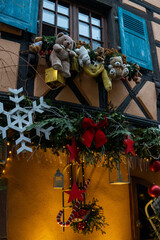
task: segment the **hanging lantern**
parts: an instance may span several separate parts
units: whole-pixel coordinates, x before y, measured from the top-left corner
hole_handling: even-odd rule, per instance
[[[61,173],[59,167],[55,175],[54,176],[54,188],[60,189],[64,187],[64,175]]]
[[[117,164],[116,168],[110,169],[109,170],[109,183],[112,184],[118,185],[125,184],[129,184],[130,182],[130,176],[129,161],[127,158],[124,162],[124,160],[121,162],[117,162]]]
[[[52,68],[48,68],[46,69],[45,70],[45,83],[52,88],[52,87],[56,87],[63,86],[65,85],[65,81],[63,76],[60,73],[60,72]]]

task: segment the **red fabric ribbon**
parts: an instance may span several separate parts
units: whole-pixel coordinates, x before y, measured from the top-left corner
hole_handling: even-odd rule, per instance
[[[80,209],[79,211],[74,213],[74,218],[79,218],[83,219],[85,215],[86,215],[88,211],[84,209]]]
[[[107,126],[108,124],[108,122],[106,116],[104,121],[102,120],[98,123],[95,124],[93,120],[89,118],[84,118],[83,122],[81,126],[82,128],[86,129],[81,138],[81,142],[85,145],[90,148],[91,144],[94,138],[95,142],[96,148],[98,148],[103,145],[107,142],[107,139],[104,133],[101,129],[102,128]]]
[[[74,214],[74,218],[81,218],[81,214],[80,216],[79,212],[75,212]]]
[[[85,215],[86,215],[88,211],[84,209],[80,209],[79,212],[78,212],[82,219],[83,219]]]

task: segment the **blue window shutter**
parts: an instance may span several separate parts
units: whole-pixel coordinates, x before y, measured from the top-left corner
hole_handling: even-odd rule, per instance
[[[37,30],[37,26],[38,10],[38,6],[39,0],[22,0],[14,1],[10,0],[6,0],[4,1],[0,1],[0,22],[10,25],[23,30],[27,30],[29,32],[36,34]]]
[[[123,9],[119,7],[118,6],[119,24],[121,43],[121,45],[122,53],[126,55],[127,57],[127,61],[131,61],[135,63],[139,64],[139,66],[149,70],[153,70],[152,63],[150,48],[150,46],[148,38],[147,28],[146,23],[144,19]]]

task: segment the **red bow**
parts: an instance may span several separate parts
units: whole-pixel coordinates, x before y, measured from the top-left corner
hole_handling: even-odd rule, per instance
[[[81,126],[81,127],[86,129],[81,138],[81,142],[85,145],[90,148],[91,144],[94,138],[95,142],[96,148],[98,148],[103,145],[107,142],[107,139],[104,133],[100,128],[106,127],[108,124],[107,118],[105,116],[105,121],[101,120],[99,123],[95,124],[93,120],[89,118],[84,118],[83,122]]]
[[[79,211],[74,213],[74,218],[79,218],[83,219],[85,215],[86,215],[88,211],[84,209],[80,209]]]
[[[79,212],[78,212],[82,219],[83,219],[85,215],[86,215],[88,211],[84,209],[80,209]]]

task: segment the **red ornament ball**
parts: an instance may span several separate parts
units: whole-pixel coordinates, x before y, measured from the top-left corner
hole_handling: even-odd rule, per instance
[[[157,184],[153,184],[149,186],[148,189],[148,194],[152,197],[156,197],[160,196],[160,186],[156,185]]]
[[[44,51],[40,51],[40,55],[43,55],[44,53]]]
[[[160,161],[156,160],[158,161],[154,161],[149,167],[152,172],[156,172],[160,171]]]

